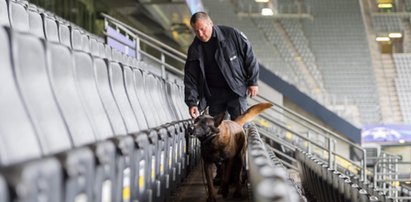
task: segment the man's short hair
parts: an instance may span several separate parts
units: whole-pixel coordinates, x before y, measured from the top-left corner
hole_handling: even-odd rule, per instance
[[[209,15],[205,12],[204,11],[201,11],[194,13],[191,18],[190,20],[190,24],[193,25],[200,20],[206,20],[206,19],[210,20],[210,19]]]

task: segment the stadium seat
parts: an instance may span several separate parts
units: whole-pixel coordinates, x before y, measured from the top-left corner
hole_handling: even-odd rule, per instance
[[[14,201],[37,201],[41,200],[47,202],[58,201],[62,201],[63,197],[63,175],[60,163],[56,158],[44,158],[43,159],[34,161],[26,162],[22,164],[13,165],[2,170],[3,174],[7,179],[9,186],[12,187],[10,197]],[[3,193],[0,193],[0,202],[3,195]]]
[[[161,125],[161,123],[158,117],[158,113],[152,113],[156,110],[155,109],[151,104],[152,100],[146,95],[146,91],[144,86],[144,82],[143,73],[140,69],[133,69],[133,71],[135,75],[135,85],[138,97],[139,101],[141,105],[148,124],[148,127],[151,128]]]
[[[137,120],[140,130],[143,130],[148,129],[148,125],[141,106],[139,100],[138,100],[134,83],[134,75],[132,69],[128,66],[122,65],[123,67],[124,78],[125,88],[129,99]],[[143,96],[145,95],[141,95],[139,96]]]
[[[69,26],[63,22],[60,21],[58,24],[58,33],[60,41],[60,43],[66,46],[71,47],[71,39]]]
[[[35,35],[40,38],[44,38],[43,23],[43,21],[41,15],[37,10],[29,9],[28,12],[29,18],[29,22],[30,32],[34,34]]]
[[[110,86],[108,78],[108,71],[106,62],[102,58],[94,57],[94,66],[96,74],[96,79],[98,91],[105,109],[115,134],[118,135],[126,135],[127,131],[126,127],[116,102],[114,99]]]
[[[102,58],[106,58],[105,51],[104,43],[102,42],[97,42],[98,44],[98,52],[99,50],[98,56]]]
[[[0,153],[0,166],[5,166],[31,159],[41,157],[41,150],[32,125],[19,94],[16,84],[14,80],[12,62],[10,59],[11,49],[9,45],[10,38],[9,37],[9,28],[3,26],[0,30],[0,50],[2,50],[0,57],[0,61],[2,61],[2,65],[0,67],[0,97],[4,98],[0,100],[0,128],[2,140],[0,146],[3,152]],[[24,147],[21,147],[21,140],[24,140]]]
[[[98,43],[96,39],[92,37],[90,37],[90,52],[93,56],[97,56],[101,55],[99,53]]]
[[[104,49],[105,53],[105,58],[109,60],[112,60],[112,49],[110,45],[106,44],[104,44],[105,48],[104,46],[105,51]]]
[[[7,185],[3,177],[0,174],[0,202],[8,202],[9,200],[9,194],[8,190]]]
[[[130,186],[134,177],[134,169],[135,165],[131,162],[134,153],[134,142],[131,136],[121,136],[122,134],[113,134],[111,124],[105,110],[98,91],[95,78],[96,78],[93,62],[91,55],[82,51],[74,51],[73,53],[75,64],[76,80],[83,102],[86,107],[86,111],[94,127],[96,134],[100,135],[100,138],[112,138],[115,145],[117,153],[115,162],[116,166],[116,176],[115,189],[115,193],[114,197],[115,201],[127,201],[130,197]],[[114,135],[121,135],[115,138]]]
[[[99,201],[103,200],[101,197],[107,197],[104,200],[111,200],[114,195],[115,171],[115,149],[113,143],[108,141],[103,141],[108,137],[103,135],[95,134],[92,125],[87,116],[75,83],[72,58],[69,48],[63,45],[55,43],[47,43],[47,47],[50,60],[48,66],[51,80],[52,88],[63,115],[67,123],[67,127],[69,130],[75,146],[81,146],[87,144],[91,144],[99,140],[99,142],[91,145],[97,159],[94,184],[94,200]],[[109,131],[104,134],[112,134],[111,127]],[[94,128],[99,128],[98,122]]]
[[[82,50],[82,38],[80,30],[77,30],[79,29],[73,27],[72,25],[71,27],[71,46],[73,50]]]
[[[29,23],[28,14],[23,4],[13,1],[9,1],[9,14],[10,24],[13,29],[19,31],[29,31]]]
[[[94,168],[94,158],[90,150],[86,148],[82,148],[62,153],[60,153],[72,148],[73,140],[67,130],[66,125],[61,115],[58,107],[54,99],[47,73],[47,69],[46,56],[43,43],[40,39],[28,33],[14,33],[12,39],[12,46],[17,46],[13,50],[14,67],[17,83],[28,111],[33,122],[43,153],[47,155],[59,153],[58,155],[66,172],[65,193],[66,200],[71,201],[78,197],[83,197],[92,198],[92,188]],[[82,179],[82,181],[77,180]]]
[[[134,114],[129,101],[127,97],[127,95],[125,91],[124,80],[122,69],[119,63],[113,61],[109,61],[108,64],[109,75],[109,79],[114,96],[115,99],[119,107],[121,113],[124,119],[128,133],[132,133],[137,132],[140,130],[137,120]]]
[[[50,17],[45,14],[43,14],[44,30],[45,38],[49,41],[55,42],[59,42],[59,35],[58,30],[57,23],[54,18]]]
[[[7,4],[5,0],[0,0],[0,25],[4,25],[9,26],[10,24],[8,13]]]
[[[136,144],[136,148],[134,156],[134,161],[136,165],[136,175],[133,182],[133,186],[134,188],[132,194],[132,199],[139,201],[151,201],[148,199],[152,199],[152,197],[151,176],[150,177],[152,170],[151,159],[153,155],[155,146],[151,144],[147,134],[145,133],[138,133],[134,135],[134,139]]]
[[[84,51],[88,53],[90,53],[90,40],[87,34],[83,33],[81,33],[81,39],[82,51]]]

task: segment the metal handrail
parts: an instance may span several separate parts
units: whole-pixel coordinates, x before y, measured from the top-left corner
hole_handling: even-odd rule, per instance
[[[123,30],[127,32],[131,35],[135,37],[139,36],[142,37],[146,38],[146,39],[155,43],[159,46],[184,59],[186,59],[186,55],[178,51],[164,43],[163,43],[156,39],[134,28],[114,18],[107,14],[103,13],[100,14],[105,18],[108,19],[112,22],[114,22],[124,28],[128,28]],[[132,31],[133,32],[128,32],[127,29]]]
[[[114,26],[115,30],[120,30],[128,36],[132,38],[132,39],[136,44],[135,48],[136,54],[136,58],[141,60],[140,54],[160,64],[162,77],[165,78],[166,76],[166,71],[177,75],[182,78],[184,74],[180,69],[170,64],[166,63],[166,56],[171,59],[175,60],[175,61],[184,65],[187,56],[183,53],[180,52],[164,43],[120,21],[104,13],[100,14],[104,17],[105,22],[105,26]],[[140,47],[141,43],[143,43],[154,50],[160,52],[160,58],[157,57],[144,51]],[[115,41],[116,39],[111,38]],[[118,39],[117,41],[121,43]]]
[[[363,159],[362,160],[362,164],[363,165],[359,166],[361,169],[361,178],[365,184],[366,182],[367,184],[366,171],[367,166],[366,161],[366,150],[357,144],[354,143],[344,138],[324,127],[314,122],[295,112],[276,103],[272,102],[272,103],[275,107],[269,109],[275,110],[276,112],[286,116],[288,118],[300,124],[317,132],[325,138],[330,139],[331,137],[339,140],[361,151]],[[303,122],[303,123],[307,123],[312,126],[309,126],[305,125],[290,117],[285,113],[283,112],[286,112],[297,118]],[[260,95],[253,99],[257,100],[260,99],[260,101],[266,101],[270,102],[268,99]],[[289,129],[283,126],[280,127],[289,131]],[[281,112],[275,109],[277,108],[283,111]],[[323,131],[327,134],[323,134],[319,131]],[[272,117],[268,120],[273,121]],[[264,116],[265,112],[262,116]]]

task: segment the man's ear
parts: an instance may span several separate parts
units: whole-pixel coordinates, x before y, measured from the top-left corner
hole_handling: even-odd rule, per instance
[[[217,127],[219,126],[224,119],[226,115],[227,112],[222,112],[224,113],[221,113],[213,118],[214,120],[214,126]]]

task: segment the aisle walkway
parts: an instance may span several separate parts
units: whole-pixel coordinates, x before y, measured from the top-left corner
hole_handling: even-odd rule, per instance
[[[181,185],[169,201],[176,202],[205,202],[207,199],[206,189],[205,182],[205,177],[203,181],[202,166],[200,163],[190,174],[186,179]],[[245,184],[242,191],[243,197],[236,199],[232,198],[233,189],[230,190],[230,193],[227,199],[223,199],[221,195],[217,195],[217,201],[236,202],[249,202],[249,194]],[[218,187],[215,188],[218,189]]]

